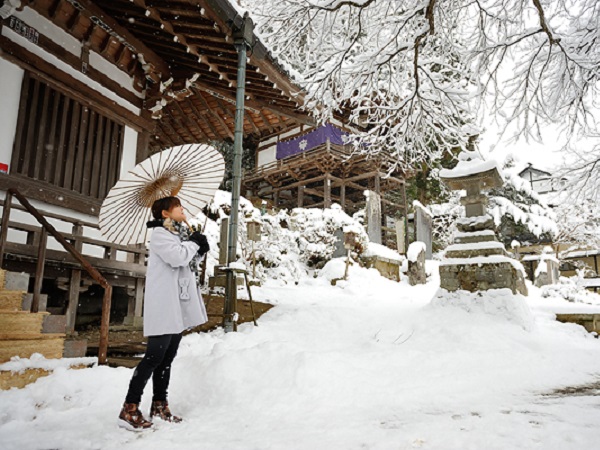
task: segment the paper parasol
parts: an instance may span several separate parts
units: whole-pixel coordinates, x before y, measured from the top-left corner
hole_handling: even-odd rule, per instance
[[[102,203],[99,218],[99,224],[102,234],[108,241],[126,245],[146,242],[147,232],[146,222],[152,218],[150,209],[155,200],[169,196],[177,196],[181,201],[189,217],[193,217],[211,200],[222,181],[225,169],[224,157],[213,147],[205,144],[192,144],[174,147],[156,154],[138,164],[116,183]]]

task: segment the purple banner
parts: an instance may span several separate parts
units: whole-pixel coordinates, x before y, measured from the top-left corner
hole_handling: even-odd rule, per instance
[[[331,124],[326,124],[306,134],[290,140],[277,143],[276,159],[281,159],[310,150],[323,144],[329,139],[331,144],[342,145],[346,144],[348,133],[343,131]]]

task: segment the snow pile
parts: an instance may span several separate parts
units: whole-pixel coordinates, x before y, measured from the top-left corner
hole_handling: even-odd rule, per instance
[[[416,262],[418,258],[418,255],[422,252],[424,253],[426,250],[426,245],[424,242],[416,241],[412,243],[409,246],[407,253],[407,260],[411,262]]]
[[[385,258],[393,261],[400,262],[404,261],[405,257],[401,255],[396,251],[389,248],[383,245],[372,242],[368,242],[368,246],[361,256],[366,257],[370,257],[377,256]]]
[[[156,421],[154,432],[138,434],[119,429],[115,423],[134,369],[99,366],[77,371],[59,370],[24,388],[0,392],[0,439],[2,450],[66,449],[180,449],[199,448],[217,450],[274,449],[304,450],[325,448],[333,450],[387,449],[391,448],[525,450],[535,448],[573,450],[597,447],[598,399],[592,395],[566,396],[553,393],[557,390],[597,383],[600,370],[600,342],[578,325],[557,323],[537,289],[529,286],[533,296],[512,298],[506,291],[488,292],[482,297],[462,291],[433,298],[440,287],[434,264],[427,262],[433,274],[426,284],[412,287],[405,279],[399,283],[381,277],[376,270],[351,265],[348,280],[331,287],[329,280],[343,275],[345,258],[336,258],[324,266],[319,277],[302,278],[298,285],[270,281],[252,290],[255,299],[276,305],[259,320],[259,327],[242,323],[238,333],[225,333],[221,330],[185,336],[173,365],[169,395],[170,409],[185,418],[180,425]],[[518,320],[525,324],[531,318],[519,306],[529,303],[536,324],[527,331]],[[152,389],[148,384],[140,406],[144,413],[149,411]],[[551,300],[556,305],[574,306],[563,300]]]
[[[514,295],[511,290],[506,288],[500,289],[494,289],[478,292],[459,291],[451,292],[440,288],[438,292],[430,304],[430,308],[457,308],[465,311],[471,315],[473,320],[478,320],[478,316],[483,314],[495,317],[503,321],[509,321],[518,325],[527,331],[531,331],[534,326],[534,319],[525,299],[522,295]]]
[[[77,371],[59,370],[24,388],[0,392],[0,439],[2,450],[54,448],[83,450],[116,448],[141,449],[167,448],[171,450],[197,448],[216,450],[276,449],[303,450],[327,448],[332,450],[385,449],[395,448],[525,450],[535,448],[573,450],[596,447],[600,414],[595,395],[573,397],[554,394],[556,390],[596,383],[600,367],[600,342],[578,325],[557,323],[538,289],[530,286],[531,297],[514,297],[505,291],[488,291],[484,296],[463,292],[437,294],[439,282],[434,262],[426,261],[432,276],[426,284],[412,287],[405,279],[399,283],[381,277],[376,270],[350,265],[348,280],[331,287],[329,280],[344,275],[345,258],[335,258],[325,265],[317,278],[303,277],[296,286],[271,280],[253,290],[253,298],[276,305],[259,320],[259,327],[242,323],[238,333],[225,333],[221,330],[185,336],[173,365],[169,395],[170,409],[185,418],[180,425],[156,421],[154,432],[138,434],[119,429],[115,423],[134,369],[99,366]],[[152,390],[150,382],[140,405],[144,414],[149,410]],[[530,319],[525,304],[529,303],[536,325],[524,330]],[[553,298],[552,304],[566,309],[574,304]]]
[[[10,361],[0,364],[0,371],[8,371],[21,373],[28,369],[40,369],[48,371],[53,371],[61,368],[64,369],[76,366],[91,366],[97,364],[97,357],[51,359],[47,359],[42,355],[38,353],[34,353],[30,358],[21,358],[17,356],[12,357]]]

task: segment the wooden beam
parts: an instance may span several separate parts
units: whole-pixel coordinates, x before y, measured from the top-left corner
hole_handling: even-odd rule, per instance
[[[95,24],[114,37],[123,45],[130,47],[133,53],[142,54],[146,63],[152,64],[162,75],[163,80],[170,78],[170,69],[164,60],[144,43],[137,38],[113,18],[109,16],[91,0],[78,0],[78,3],[85,8],[79,12]],[[31,7],[43,15],[43,11],[39,11],[40,8],[36,8],[36,4],[34,1]]]

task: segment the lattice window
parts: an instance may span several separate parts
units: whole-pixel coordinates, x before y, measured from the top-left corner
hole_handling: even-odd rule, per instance
[[[94,198],[103,199],[118,178],[123,146],[124,126],[108,118],[88,107],[56,90],[30,73],[26,73],[23,81],[18,121],[12,161],[12,171],[16,173]]]

